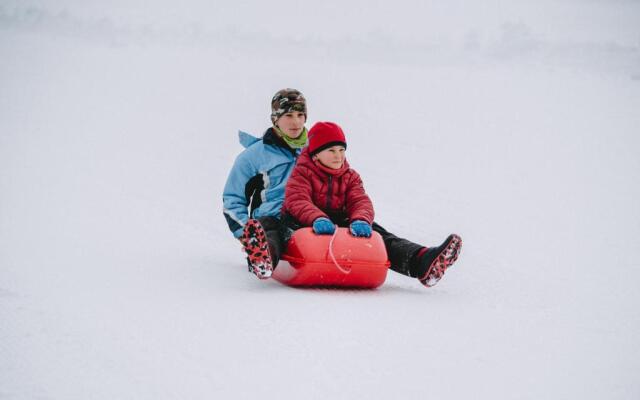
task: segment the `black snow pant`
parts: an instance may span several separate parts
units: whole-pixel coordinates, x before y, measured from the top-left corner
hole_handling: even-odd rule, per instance
[[[374,221],[372,225],[372,230],[380,234],[384,242],[390,264],[390,269],[401,274],[413,277],[418,277],[419,271],[423,270],[417,263],[416,256],[419,250],[425,247],[403,238],[400,238],[388,231]]]
[[[273,217],[261,217],[257,219],[261,224],[266,234],[272,260],[272,264],[275,269],[282,255],[291,236],[290,229],[285,226],[280,219]]]
[[[401,274],[412,277],[417,277],[424,268],[417,265],[416,256],[418,252],[423,246],[399,237],[389,232],[380,225],[375,222],[371,225],[373,230],[381,235],[386,248],[387,256],[390,262],[390,269]],[[294,231],[303,227],[289,215],[285,215],[282,220],[274,217],[269,217],[259,218],[267,236],[274,268],[278,263]],[[342,227],[348,227],[349,223],[348,219],[337,216],[330,216],[333,222]]]

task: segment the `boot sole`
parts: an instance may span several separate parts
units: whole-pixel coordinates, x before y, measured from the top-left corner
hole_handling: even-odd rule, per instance
[[[256,275],[260,279],[266,279],[270,278],[273,272],[273,265],[269,250],[268,240],[264,229],[259,221],[255,219],[250,219],[245,225],[241,239],[245,251],[247,256],[249,271]]]
[[[420,279],[420,281],[424,286],[431,287],[438,283],[448,268],[455,263],[460,253],[462,244],[462,239],[457,235],[453,234],[448,237],[446,246],[438,255],[431,264],[424,278]]]

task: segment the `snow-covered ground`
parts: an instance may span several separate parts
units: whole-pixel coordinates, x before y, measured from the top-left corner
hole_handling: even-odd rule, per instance
[[[640,275],[640,3],[636,1],[428,2],[323,1],[319,4],[279,2],[129,2],[0,0],[0,399],[187,399],[236,398],[631,399],[640,398],[640,322],[638,285]],[[247,273],[243,257],[222,216],[221,193],[228,170],[241,149],[236,134],[238,128],[258,134],[268,127],[270,95],[282,87],[300,88],[309,100],[309,121],[334,120],[347,131],[349,163],[361,173],[376,208],[378,222],[395,233],[430,246],[454,231],[466,240],[460,260],[434,289],[424,289],[417,281],[391,272],[385,284],[375,291],[297,289],[262,281]]]

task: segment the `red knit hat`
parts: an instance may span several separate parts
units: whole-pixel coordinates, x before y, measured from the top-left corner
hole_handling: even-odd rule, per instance
[[[332,122],[318,122],[308,131],[308,142],[309,152],[311,156],[316,154],[323,150],[336,145],[347,147],[345,136],[340,126]]]

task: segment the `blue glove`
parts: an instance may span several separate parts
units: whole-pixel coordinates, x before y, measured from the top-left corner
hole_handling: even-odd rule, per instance
[[[353,236],[360,237],[370,237],[372,233],[371,225],[364,221],[358,220],[354,220],[350,225],[350,231]]]
[[[333,234],[335,231],[335,226],[332,221],[325,217],[321,217],[316,219],[313,223],[313,231],[317,234]]]

